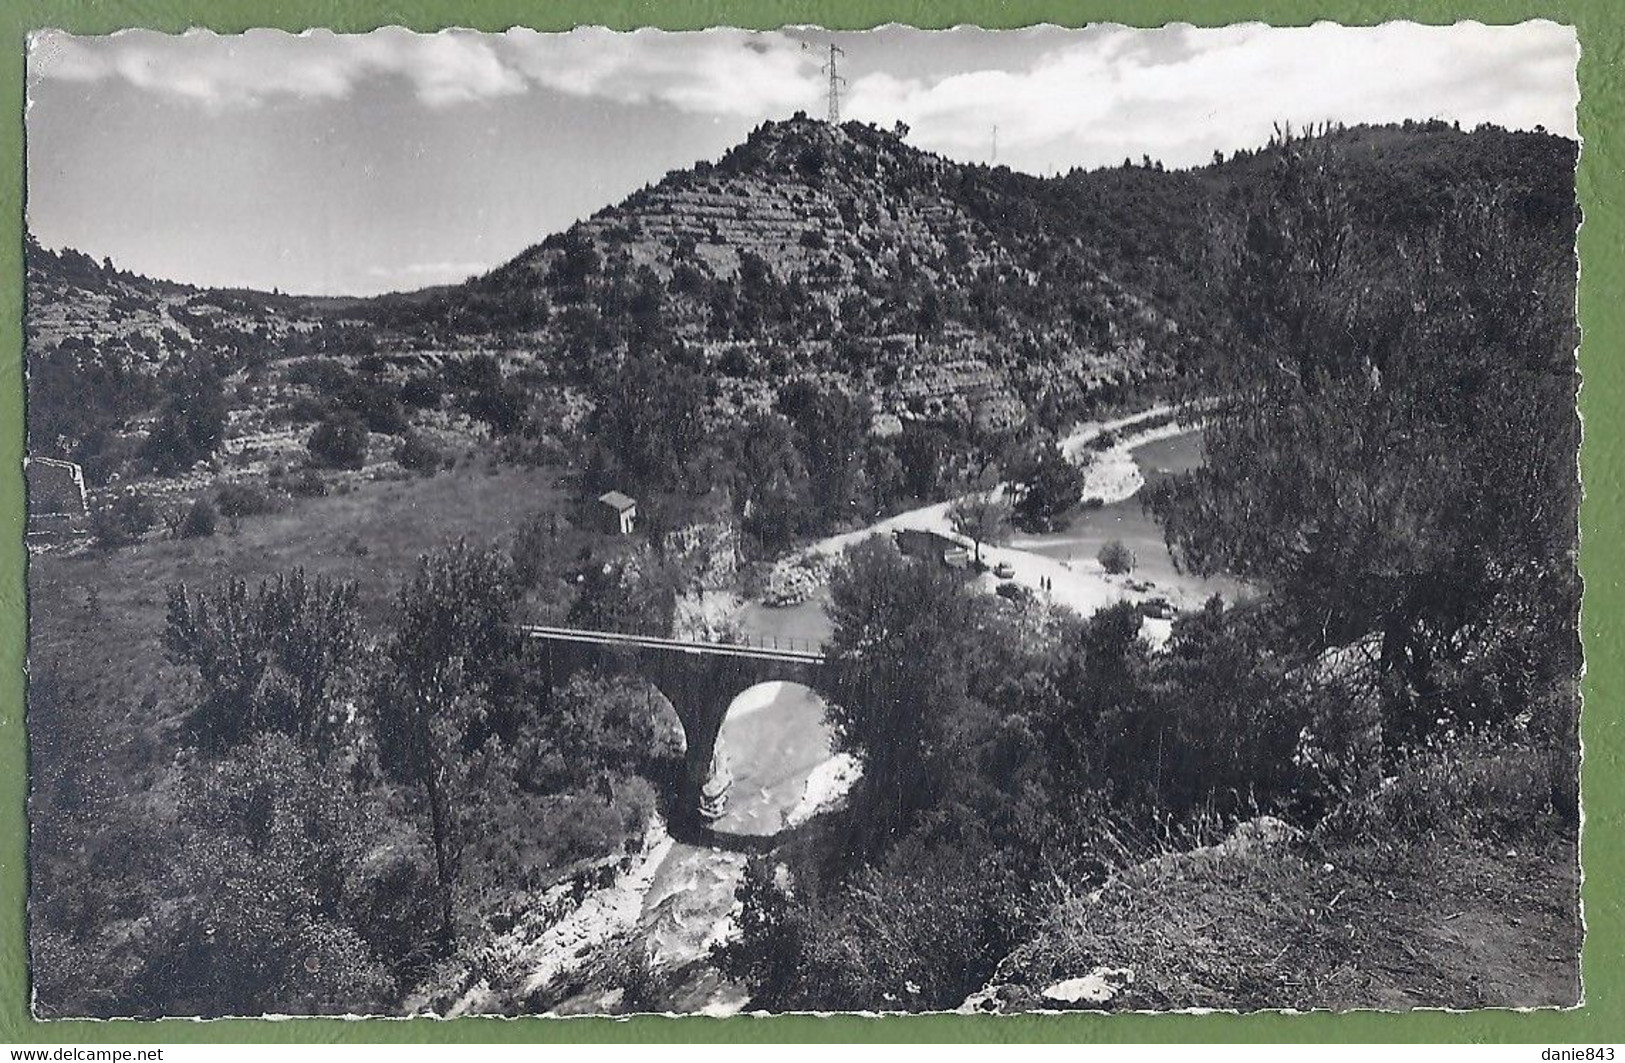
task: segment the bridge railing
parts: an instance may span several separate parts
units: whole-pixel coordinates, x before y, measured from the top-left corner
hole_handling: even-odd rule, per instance
[[[720,655],[779,659],[809,662],[823,662],[824,654],[821,645],[812,641],[783,637],[735,638],[725,642],[683,640],[618,632],[532,625],[522,627],[525,635],[531,638],[598,645]]]
[[[730,642],[762,649],[781,650],[817,654],[823,654],[824,648],[822,641],[788,636],[778,636],[756,635],[746,633],[730,636]]]

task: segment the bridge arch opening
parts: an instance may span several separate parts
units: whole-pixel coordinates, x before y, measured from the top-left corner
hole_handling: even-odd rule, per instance
[[[825,701],[807,685],[794,680],[766,680],[747,687],[730,700],[718,729],[700,798],[700,811],[717,833],[768,838],[782,831],[806,799],[807,779],[833,756],[834,731],[827,722]]]

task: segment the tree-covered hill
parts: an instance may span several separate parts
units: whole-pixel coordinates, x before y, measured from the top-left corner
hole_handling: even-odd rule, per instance
[[[86,457],[86,445],[131,431],[199,373],[283,383],[279,374],[309,357],[373,360],[387,391],[401,374],[488,354],[528,393],[568,393],[570,407],[589,410],[623,389],[629,371],[657,380],[692,376],[704,394],[702,421],[715,427],[773,409],[785,384],[798,380],[870,400],[872,410],[967,439],[994,439],[1033,424],[1057,430],[1079,414],[1221,379],[1240,337],[1212,250],[1262,195],[1281,153],[1262,147],[1180,172],[1145,161],[1045,178],[949,160],[909,146],[906,130],[849,123],[838,127],[803,117],[764,124],[718,161],[675,172],[481,276],[456,285],[367,299],[323,299],[240,291],[208,291],[139,277],[78,253],[29,247],[28,313],[33,449]],[[1542,132],[1465,131],[1437,122],[1317,130],[1310,136],[1350,203],[1353,242],[1377,279],[1399,247],[1467,201],[1491,192],[1514,230],[1532,235],[1546,254],[1572,256],[1574,143]],[[499,432],[523,426],[522,396],[508,394],[474,405],[515,407],[493,420]]]

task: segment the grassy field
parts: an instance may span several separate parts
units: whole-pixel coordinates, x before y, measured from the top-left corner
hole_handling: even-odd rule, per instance
[[[165,663],[160,641],[165,622],[167,586],[182,581],[190,588],[212,587],[234,576],[250,582],[294,569],[357,582],[366,627],[376,631],[420,555],[461,538],[477,546],[506,540],[533,514],[564,511],[569,506],[556,469],[501,467],[492,472],[459,470],[421,479],[365,483],[344,494],[296,500],[279,513],[243,518],[235,529],[224,522],[216,536],[196,539],[152,539],[114,551],[96,549],[74,556],[45,554],[30,559],[30,671],[49,668],[59,681],[79,691],[123,737],[165,726],[174,714],[168,702],[182,686]],[[134,763],[132,769],[150,769],[155,765]]]

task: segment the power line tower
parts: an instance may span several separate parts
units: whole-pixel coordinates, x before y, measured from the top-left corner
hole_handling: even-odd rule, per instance
[[[827,107],[827,120],[832,125],[838,125],[840,121],[840,88],[847,80],[838,74],[837,57],[846,53],[832,42],[829,46],[829,59],[820,69],[828,74]]]
[[[998,156],[998,127],[995,123],[992,127],[991,140],[991,144],[990,165],[996,165]]]

